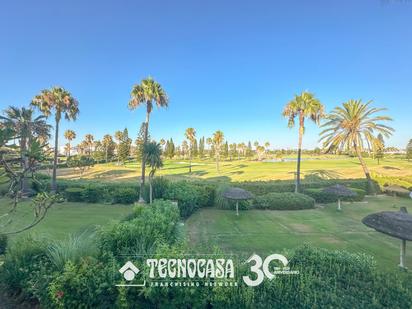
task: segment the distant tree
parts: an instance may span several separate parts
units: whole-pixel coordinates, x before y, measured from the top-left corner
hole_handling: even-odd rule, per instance
[[[222,131],[218,130],[213,134],[213,138],[211,139],[214,151],[215,152],[216,168],[219,174],[220,170],[219,166],[221,151],[222,153],[222,148],[224,141],[224,135]]]
[[[235,143],[233,143],[229,145],[229,154],[230,160],[238,155],[237,146],[237,144]]]
[[[103,136],[102,143],[102,147],[105,154],[105,160],[107,164],[109,157],[112,158],[113,156],[115,147],[116,147],[114,142],[112,136],[108,134],[107,134]]]
[[[249,140],[248,145],[246,151],[246,156],[247,158],[251,158],[253,156],[253,152],[251,143]]]
[[[119,157],[120,149],[120,144],[123,138],[123,132],[121,131],[116,131],[114,135],[115,139],[117,143],[116,147],[117,157],[117,162],[119,165],[120,161],[120,155]]]
[[[91,158],[87,156],[80,155],[76,155],[76,156],[69,157],[67,160],[67,166],[74,169],[79,171],[79,177],[80,179],[83,175],[84,171],[94,165],[94,160]]]
[[[181,145],[181,154],[183,158],[186,158],[187,154],[188,156],[189,149],[189,145],[187,141],[185,140],[184,139]]]
[[[160,84],[150,77],[142,80],[140,84],[134,85],[131,92],[131,98],[128,105],[131,110],[133,110],[143,105],[146,108],[145,132],[144,137],[144,145],[148,142],[149,121],[150,115],[153,109],[154,103],[159,108],[168,106],[168,97],[164,89]],[[144,202],[143,195],[143,191],[145,180],[145,171],[146,165],[144,161],[146,157],[142,156],[140,191],[139,192],[139,202]]]
[[[76,138],[76,134],[75,131],[71,130],[66,130],[64,134],[64,136],[68,142],[66,146],[67,146],[67,149],[68,157],[70,157],[71,151],[71,142]]]
[[[194,144],[196,140],[196,132],[194,128],[187,128],[185,132],[185,136],[189,141],[190,144],[188,150],[190,162],[189,165],[189,173],[193,172],[192,171],[192,159]]]
[[[203,136],[199,141],[199,157],[202,158],[204,157],[205,151],[205,139]]]
[[[53,172],[51,190],[52,192],[56,192],[57,188],[57,181],[56,183],[57,175],[58,149],[59,126],[62,116],[64,116],[66,120],[76,120],[79,113],[78,102],[68,91],[60,87],[54,87],[49,90],[44,90],[38,95],[33,98],[31,105],[36,107],[48,118],[54,111],[55,119],[55,138],[54,153]]]
[[[170,159],[172,159],[175,155],[175,147],[172,137],[170,140],[166,142],[165,151],[165,156]]]
[[[164,150],[166,143],[166,142],[163,138],[161,139],[160,139],[159,143],[161,146],[162,153],[164,153],[165,148]]]
[[[406,157],[408,160],[408,162],[411,158],[412,160],[412,139],[410,139],[407,145],[406,150]]]
[[[284,117],[288,118],[288,125],[291,129],[295,124],[295,118],[298,117],[299,121],[299,128],[298,151],[295,192],[298,192],[300,188],[300,168],[301,164],[302,142],[303,136],[305,129],[305,119],[309,117],[311,120],[317,124],[319,124],[320,120],[324,114],[324,108],[322,104],[312,93],[308,92],[303,92],[299,95],[296,95],[285,107],[283,113]]]
[[[152,183],[156,170],[162,167],[163,165],[162,159],[161,156],[161,145],[155,142],[150,142],[144,145],[143,155],[145,156],[145,160],[146,164],[150,167],[149,179],[150,195],[150,204],[152,203],[153,199],[153,194]]]
[[[258,160],[261,161],[263,156],[265,152],[265,147],[263,146],[258,145],[256,148],[256,152],[258,157]]]
[[[94,140],[94,136],[91,134],[86,134],[84,140],[86,143],[88,147],[88,153],[89,157],[90,157],[92,153],[92,149]]]
[[[145,127],[145,123],[142,123],[136,140],[135,142],[136,146],[136,156],[138,160],[142,160],[143,151],[144,147],[145,135],[146,134]],[[150,141],[151,139],[150,133],[148,131],[147,136],[147,140]]]
[[[227,141],[226,141],[223,147],[222,154],[222,155],[224,158],[228,158],[229,156],[229,145]]]
[[[209,147],[209,157],[212,158],[214,157],[215,153],[214,147],[213,143],[212,138],[208,138],[207,137],[206,142]]]
[[[377,137],[373,142],[373,146],[374,158],[377,159],[378,163],[378,165],[380,164],[380,160],[384,158],[384,153],[385,145],[383,136],[380,132]]]
[[[120,161],[124,164],[129,157],[130,155],[131,149],[131,145],[132,141],[129,137],[127,128],[125,128],[122,134],[121,139],[119,145],[119,151],[118,156]]]
[[[192,155],[194,158],[199,156],[198,145],[197,139],[195,139],[193,143],[192,150]]]
[[[374,134],[380,133],[387,137],[391,136],[394,129],[382,123],[384,121],[388,121],[393,120],[387,116],[377,116],[376,114],[386,109],[383,108],[376,108],[370,107],[371,101],[364,103],[360,100],[350,100],[344,103],[342,107],[337,107],[326,117],[328,121],[321,126],[327,129],[321,132],[321,139],[324,147],[327,151],[332,147],[344,150],[353,150],[356,154],[362,167],[369,185],[369,189],[373,190],[371,175],[362,155],[366,145],[372,144],[375,139]]]

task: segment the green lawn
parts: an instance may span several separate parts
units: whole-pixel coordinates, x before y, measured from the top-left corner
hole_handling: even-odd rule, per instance
[[[368,214],[385,210],[399,210],[399,206],[406,206],[409,212],[412,212],[412,200],[380,196],[375,197],[367,197],[365,202],[353,203],[344,203],[342,212],[337,212],[335,203],[324,207],[311,210],[287,211],[251,210],[241,212],[238,218],[233,211],[221,210],[214,208],[204,208],[193,215],[185,222],[189,242],[200,249],[206,246],[217,245],[228,253],[235,253],[247,257],[255,252],[264,255],[280,252],[285,249],[291,249],[302,244],[307,243],[323,248],[336,249],[343,249],[354,252],[362,252],[374,256],[381,268],[396,268],[399,262],[399,253],[400,241],[372,230],[361,223],[361,219]],[[412,244],[407,244],[407,265],[412,269]]]
[[[286,162],[271,162],[240,160],[225,160],[220,163],[220,173],[217,172],[214,160],[194,160],[192,168],[192,174],[189,174],[189,160],[177,159],[175,160],[165,160],[164,167],[157,172],[156,175],[161,175],[177,179],[203,179],[229,181],[245,181],[287,179],[293,179],[296,166],[296,162],[292,161]],[[302,171],[303,177],[315,175],[325,178],[363,178],[364,174],[357,158],[353,158],[338,156],[320,156],[309,159],[305,157],[302,163]],[[96,165],[84,172],[83,179],[97,179],[103,181],[137,181],[140,174],[140,166],[139,162],[131,162],[124,165],[117,165],[116,163],[100,164]],[[390,158],[386,158],[378,165],[377,161],[367,158],[366,161],[371,171],[380,175],[393,176],[412,176],[412,163],[405,160]],[[68,179],[79,179],[78,171],[68,168],[58,170],[58,177]]]
[[[64,202],[53,206],[49,211],[45,219],[36,226],[28,231],[26,231],[11,237],[12,240],[28,233],[32,233],[40,236],[44,236],[55,239],[61,239],[72,233],[80,232],[86,230],[92,230],[98,226],[102,226],[116,222],[126,215],[131,212],[133,206],[74,203]],[[0,230],[1,231],[12,231],[18,229],[27,225],[33,218],[30,202],[24,202],[18,205],[17,213],[13,217],[13,222]],[[0,215],[5,214],[10,207],[9,200],[0,198]],[[0,221],[0,225],[5,221]]]

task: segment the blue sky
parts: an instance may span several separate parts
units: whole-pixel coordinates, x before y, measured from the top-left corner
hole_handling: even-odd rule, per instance
[[[65,86],[79,101],[81,112],[79,119],[74,123],[62,122],[62,132],[69,127],[77,132],[80,140],[88,132],[100,138],[105,134],[127,127],[133,139],[144,117],[144,109],[130,112],[127,108],[131,86],[150,74],[163,85],[170,97],[170,107],[166,110],[154,110],[151,120],[151,134],[156,139],[173,137],[178,142],[182,141],[185,128],[194,127],[200,136],[209,136],[217,129],[222,130],[230,143],[251,140],[268,141],[276,148],[297,147],[297,129],[287,129],[287,121],[281,117],[282,108],[296,93],[306,90],[313,91],[329,110],[349,98],[373,99],[376,105],[388,108],[396,132],[387,145],[403,147],[412,136],[411,123],[412,106],[410,91],[412,83],[412,3],[408,1],[380,0],[350,1],[234,1],[230,0],[186,1],[26,1],[14,0],[0,3],[0,110],[12,105],[27,105],[33,96],[42,89],[57,85]],[[304,148],[317,146],[319,129],[309,124],[304,139]]]

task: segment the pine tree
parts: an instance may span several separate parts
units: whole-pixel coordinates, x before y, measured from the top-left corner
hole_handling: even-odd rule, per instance
[[[167,141],[166,144],[164,155],[167,157],[171,159],[175,156],[175,146],[173,140],[174,139],[171,139]]]
[[[384,150],[385,146],[384,141],[382,134],[378,134],[377,138],[374,144],[374,154],[375,160],[376,158],[378,162],[378,166],[380,164],[380,160],[383,159],[384,155]]]
[[[122,134],[122,137],[119,144],[119,160],[124,164],[127,159],[129,158],[131,149],[131,145],[132,141],[129,137],[127,128],[125,128]]]
[[[144,145],[145,131],[145,123],[142,123],[137,137],[135,142],[136,146],[136,153],[135,153],[138,160],[142,160],[143,149]],[[150,133],[148,131],[147,136],[147,141],[150,141],[151,139]]]
[[[192,155],[195,159],[196,156],[197,158],[199,154],[198,147],[198,143],[196,139],[195,139],[193,143],[192,150]]]

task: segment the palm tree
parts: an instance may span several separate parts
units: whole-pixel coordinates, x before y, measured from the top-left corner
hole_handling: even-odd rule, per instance
[[[94,139],[94,136],[91,134],[86,134],[85,137],[85,142],[87,143],[89,151],[89,157],[91,156],[93,143]]]
[[[33,119],[34,113],[32,109],[23,107],[19,108],[11,106],[4,111],[4,116],[0,116],[0,127],[5,126],[3,127],[10,129],[14,134],[13,138],[19,141],[21,160],[25,171],[29,168],[29,159],[27,155],[28,147],[34,139],[42,139],[46,140],[51,136],[49,134],[51,126],[46,123],[46,116],[39,116]],[[24,177],[20,187],[23,194],[27,193],[29,188],[27,178]]]
[[[108,152],[109,148],[113,142],[112,136],[108,134],[106,134],[105,136],[104,134],[102,141],[102,145],[104,149],[105,153],[105,161],[107,164],[108,158]]]
[[[128,105],[129,109],[133,110],[143,105],[146,107],[146,115],[144,135],[144,146],[148,140],[149,119],[155,103],[159,107],[168,107],[168,97],[161,85],[150,77],[147,78],[142,80],[140,84],[134,85],[131,92],[131,98]],[[142,156],[141,179],[140,185],[139,202],[144,202],[142,194],[144,186],[145,180],[145,156]]]
[[[144,147],[143,155],[145,159],[146,164],[150,167],[149,179],[150,195],[150,204],[152,203],[153,199],[152,181],[154,176],[157,169],[162,168],[163,164],[161,156],[161,145],[153,141],[145,144]]]
[[[219,167],[220,155],[221,150],[224,140],[224,135],[222,131],[218,130],[213,134],[212,143],[214,148],[216,163],[216,167],[219,174],[220,171]]]
[[[187,128],[185,132],[185,137],[189,140],[190,144],[189,149],[189,156],[190,160],[189,171],[190,174],[192,171],[192,152],[196,138],[196,132],[194,128]]]
[[[391,121],[392,119],[387,116],[378,116],[377,113],[386,110],[385,108],[378,108],[370,107],[371,101],[364,103],[360,100],[350,100],[344,103],[342,107],[336,107],[326,118],[328,121],[321,126],[327,129],[321,132],[321,140],[327,152],[333,149],[349,151],[353,150],[357,155],[369,185],[369,189],[373,191],[372,181],[369,170],[362,156],[362,152],[366,149],[370,149],[371,145],[373,145],[376,139],[375,134],[380,133],[386,137],[391,136],[394,129],[381,123],[383,121]]]
[[[63,115],[67,121],[76,120],[79,113],[78,102],[68,91],[63,88],[59,87],[54,87],[50,89],[42,90],[39,95],[35,96],[32,101],[31,105],[36,107],[48,118],[54,111],[55,117],[55,134],[54,157],[53,169],[52,184],[51,188],[53,192],[56,192],[57,187],[56,176],[57,169],[58,149],[59,127],[60,121]]]
[[[295,121],[295,117],[299,117],[299,128],[298,151],[296,181],[295,192],[299,192],[301,179],[301,174],[300,170],[301,164],[302,140],[305,129],[305,118],[309,117],[311,120],[317,124],[319,124],[320,120],[324,114],[324,107],[320,101],[315,97],[315,95],[309,92],[303,92],[299,95],[295,95],[294,99],[289,102],[285,107],[283,113],[284,117],[288,118],[288,125],[290,128],[294,127]]]
[[[66,130],[64,134],[64,136],[68,142],[67,144],[68,148],[67,146],[68,153],[68,157],[70,157],[71,145],[71,141],[75,139],[76,137],[76,133],[72,130]]]

